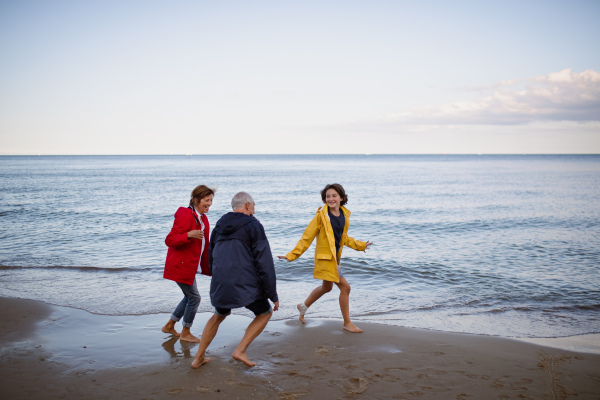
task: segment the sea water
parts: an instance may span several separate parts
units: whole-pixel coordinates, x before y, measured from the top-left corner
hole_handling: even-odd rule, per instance
[[[281,155],[195,156],[0,156],[0,295],[38,300],[100,314],[141,315],[172,312],[182,295],[175,283],[161,278],[167,249],[164,243],[178,207],[188,205],[190,190],[203,183],[218,189],[208,216],[211,226],[230,209],[230,200],[237,191],[248,191],[256,201],[256,216],[264,226],[274,255],[280,306],[275,319],[297,318],[296,306],[321,282],[313,279],[313,245],[299,260],[289,263],[276,258],[292,250],[321,203],[320,190],[328,183],[342,183],[350,197],[347,207],[352,213],[348,234],[356,239],[375,242],[366,253],[344,248],[341,269],[352,287],[350,308],[353,320],[447,331],[519,337],[555,337],[600,332],[600,156],[548,155]],[[307,317],[341,318],[336,287],[310,308]],[[208,276],[196,276],[202,301],[198,312],[211,312]],[[246,309],[234,310],[234,314],[251,315]]]

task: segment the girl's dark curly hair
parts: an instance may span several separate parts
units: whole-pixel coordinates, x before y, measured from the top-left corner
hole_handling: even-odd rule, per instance
[[[329,189],[334,189],[339,195],[341,199],[341,201],[340,205],[343,206],[348,203],[348,197],[345,192],[343,186],[337,183],[333,183],[335,184],[327,184],[323,190],[321,192],[322,201],[326,204],[326,194]]]

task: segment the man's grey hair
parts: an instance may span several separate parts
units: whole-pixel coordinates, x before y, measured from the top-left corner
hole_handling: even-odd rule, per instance
[[[237,192],[232,199],[231,204],[232,208],[234,211],[245,206],[246,203],[254,203],[253,199],[250,194],[247,193],[242,191],[243,192]]]

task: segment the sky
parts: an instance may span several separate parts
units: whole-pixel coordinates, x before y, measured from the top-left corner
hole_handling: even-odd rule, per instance
[[[515,154],[600,153],[600,0],[439,1],[333,0],[111,1],[0,0],[0,155],[53,154]]]

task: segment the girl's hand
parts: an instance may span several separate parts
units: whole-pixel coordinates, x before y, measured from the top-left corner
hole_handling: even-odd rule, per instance
[[[283,260],[281,259],[285,259],[289,262],[292,262],[285,256],[278,256],[278,259]]]
[[[368,250],[371,244],[372,246],[373,242],[371,242],[367,241],[365,251],[364,249],[365,253],[367,249]]]

